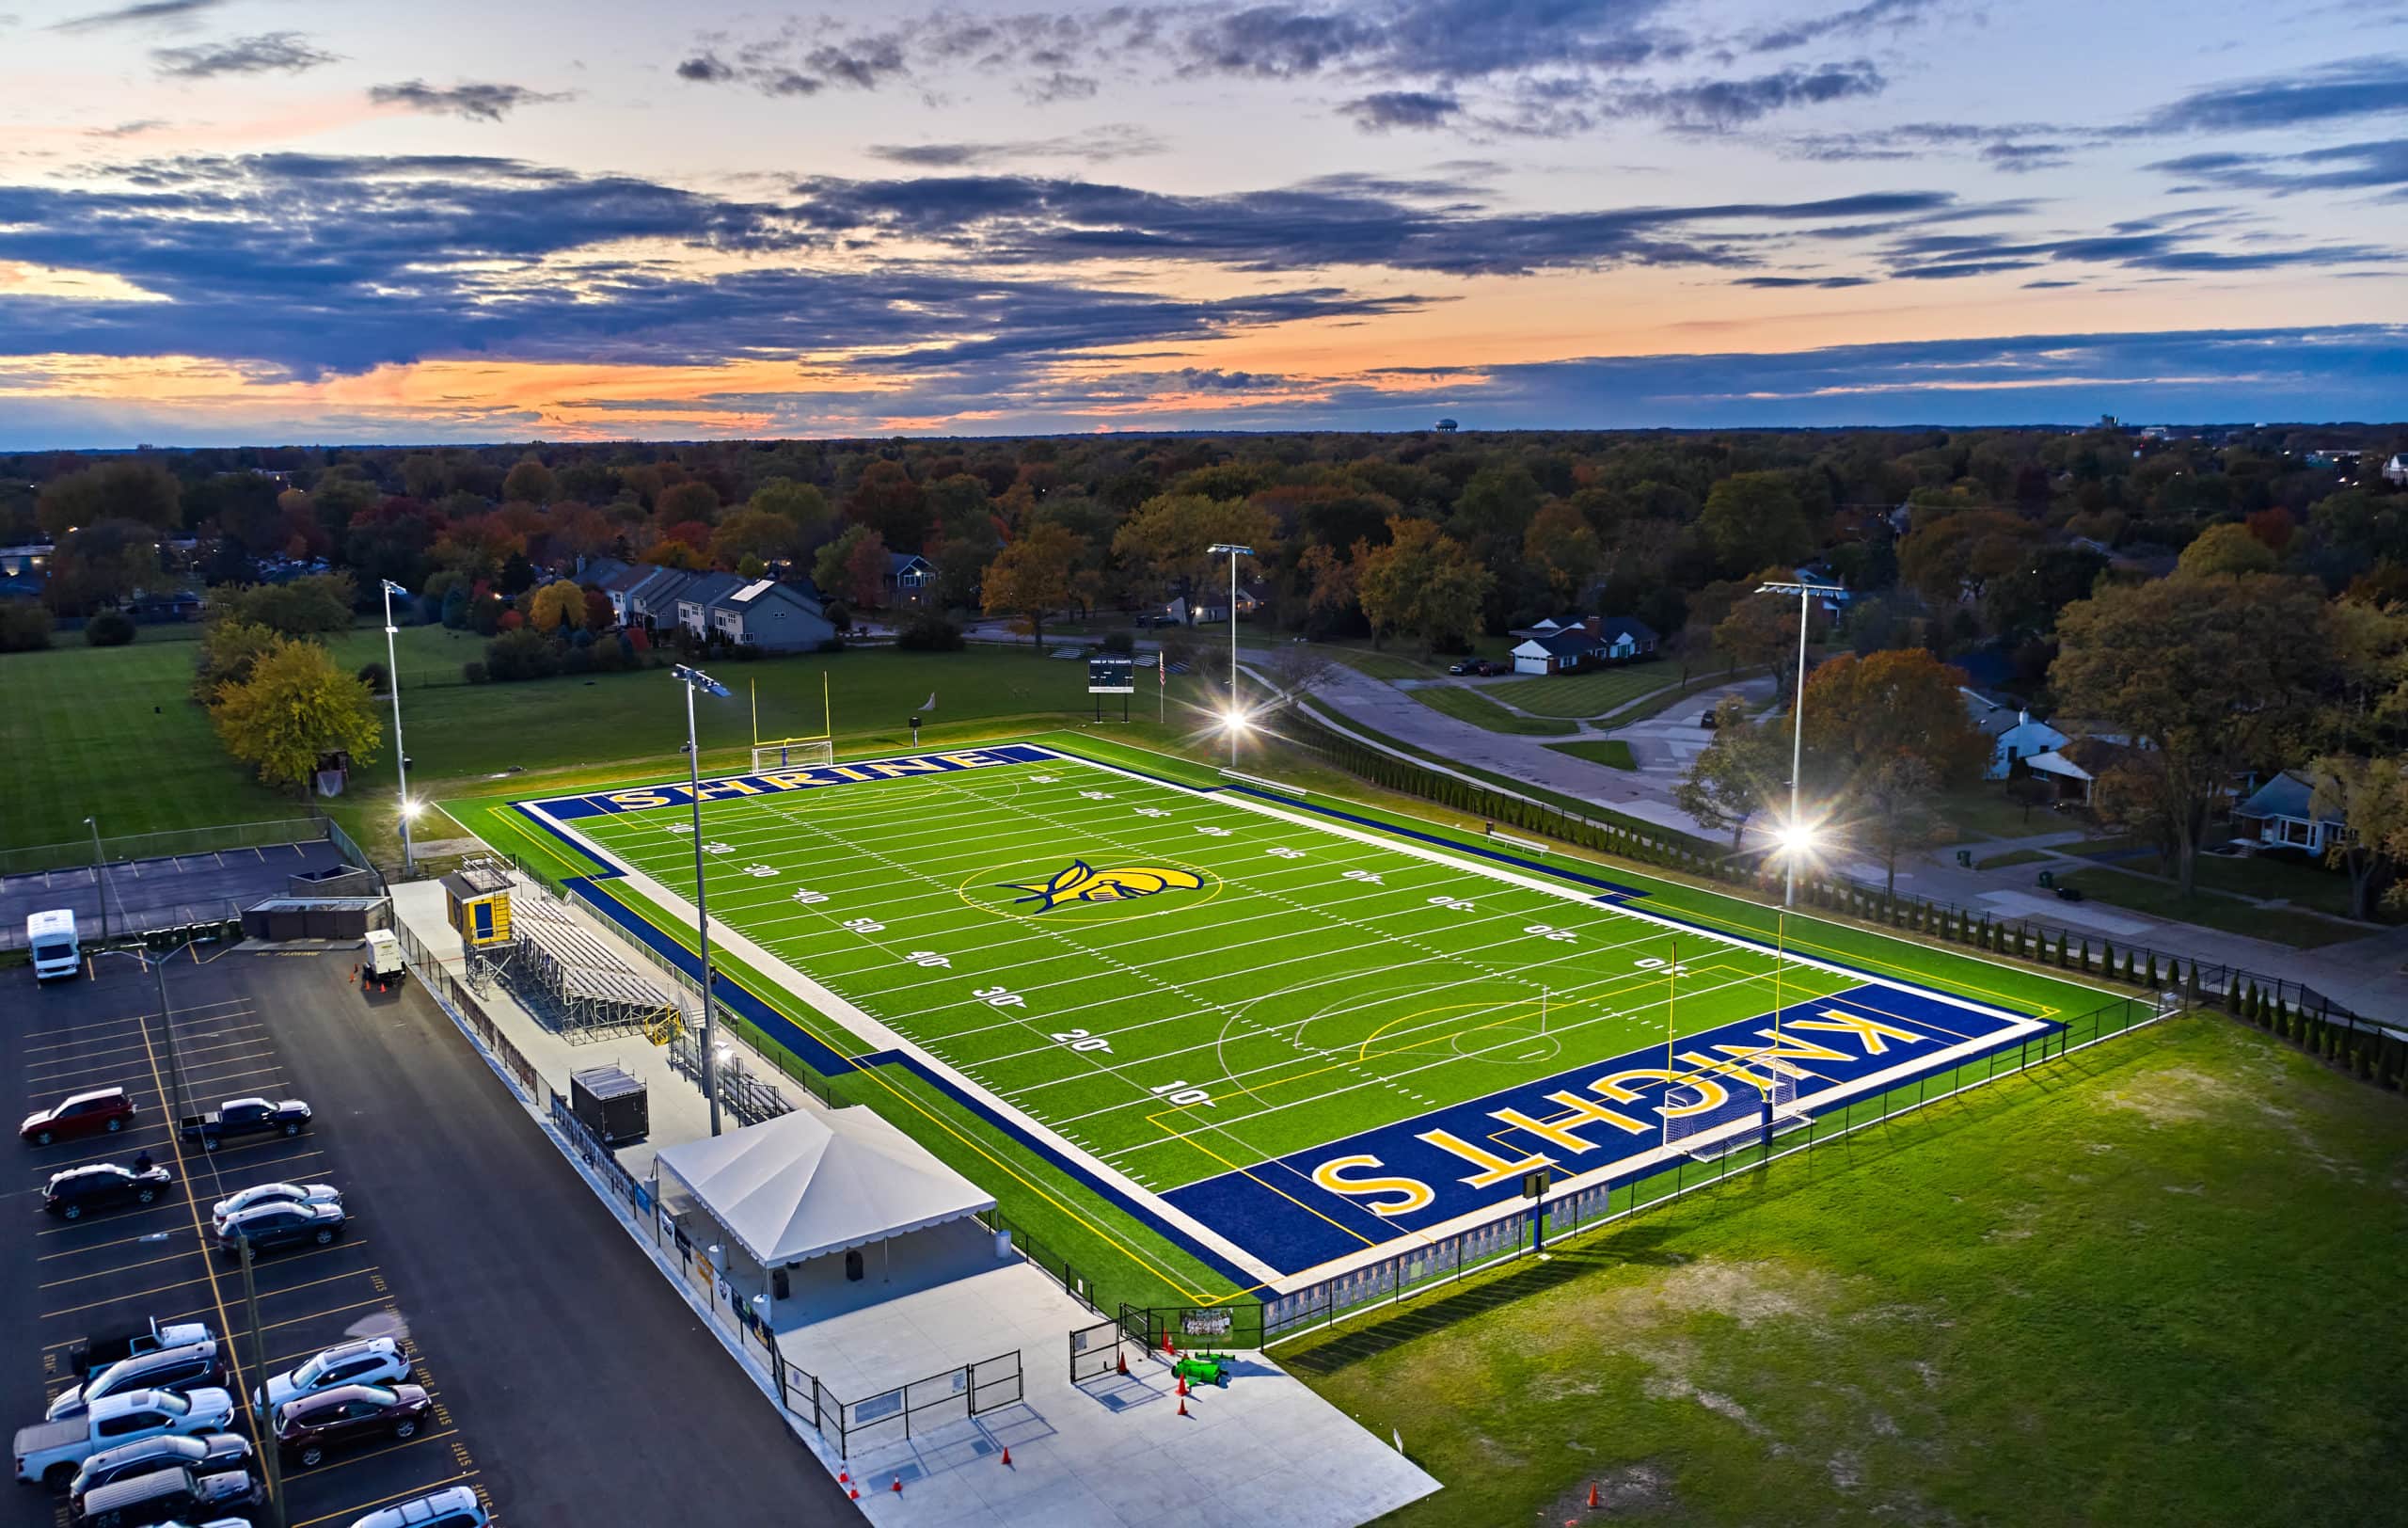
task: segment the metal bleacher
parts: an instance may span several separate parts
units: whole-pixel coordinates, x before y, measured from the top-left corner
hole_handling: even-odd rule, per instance
[[[515,995],[543,1022],[569,1040],[581,1042],[639,1031],[658,1044],[683,1031],[683,1016],[678,1004],[628,966],[603,941],[580,926],[565,905],[521,878],[512,888],[513,923],[517,970],[508,973]]]

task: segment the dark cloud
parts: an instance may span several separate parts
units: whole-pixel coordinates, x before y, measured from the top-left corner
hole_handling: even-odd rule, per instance
[[[276,32],[214,43],[152,50],[151,57],[160,73],[172,77],[197,79],[226,75],[274,72],[295,73],[338,61],[339,56],[309,45],[297,32]]]
[[[1879,30],[1898,30],[1920,24],[1941,8],[1941,0],[1872,0],[1849,8],[1760,29],[1743,36],[1743,44],[1756,52],[1786,51],[1836,36],[1854,37]]]
[[[464,83],[446,88],[432,87],[422,80],[414,79],[397,84],[371,87],[368,98],[377,105],[398,105],[424,114],[454,116],[467,119],[499,122],[514,110],[529,105],[557,103],[571,99],[570,93],[544,93],[513,84]]]
[[[1731,284],[1742,287],[1768,290],[1809,288],[1838,290],[1873,284],[1873,278],[1848,276],[1831,277],[1760,276],[1738,279]]]
[[[1807,68],[1794,67],[1754,77],[1710,80],[1685,85],[1636,87],[1612,98],[1615,115],[1658,118],[1676,128],[1706,131],[1722,130],[1751,123],[1776,111],[1879,94],[1887,82],[1870,61],[1859,60]]]
[[[464,354],[615,363],[692,364],[880,347],[879,367],[1029,367],[1096,348],[1190,343],[1260,326],[1374,316],[1420,307],[1418,296],[1363,296],[1323,284],[1204,301],[1051,278],[998,279],[910,262],[821,271],[798,263],[827,241],[783,206],[714,198],[628,177],[590,177],[504,159],[457,156],[372,158],[277,154],[152,161],[122,167],[123,190],[0,184],[0,259],[108,272],[170,301],[142,304],[61,299],[0,304],[0,354],[196,355],[312,375]],[[694,277],[665,263],[579,259],[578,250],[632,241],[660,241],[735,253],[782,252],[781,263]]]
[[[1462,103],[1452,92],[1397,90],[1371,93],[1346,103],[1339,110],[1365,131],[1382,132],[1393,129],[1427,130],[1441,127],[1462,112]]]
[[[2030,269],[2051,263],[2101,264],[2139,273],[2172,277],[2304,267],[2327,268],[2395,263],[2402,258],[2398,251],[2371,244],[2282,244],[2261,238],[2237,249],[2200,242],[2227,230],[2210,218],[2185,226],[2168,226],[2100,235],[2018,239],[1993,234],[1922,233],[1893,239],[1883,254],[1893,278],[1914,279],[1951,279]]]
[[[1028,82],[1021,88],[1021,94],[1033,103],[1042,105],[1060,102],[1090,99],[1099,93],[1101,83],[1093,76],[1056,70],[1041,77]]]
[[[50,30],[75,33],[87,32],[124,25],[143,25],[156,23],[180,24],[189,21],[204,12],[220,8],[228,0],[146,0],[146,2],[83,15],[55,24]]]
[[[2280,197],[2305,191],[2386,190],[2408,195],[2408,138],[2352,143],[2289,154],[2258,154],[2226,151],[2194,154],[2154,163],[2147,168],[2185,178],[2193,185],[2267,191]]]
[[[2140,125],[2142,131],[2159,133],[2254,130],[2290,127],[2408,110],[2408,59],[2390,57],[2344,60],[2301,73],[2223,85],[2190,93],[2150,114]]]
[[[705,52],[688,58],[677,65],[674,72],[680,78],[694,82],[706,83],[725,81],[735,78],[735,70],[716,56]]]
[[[2046,168],[2061,167],[2071,163],[2070,151],[2065,144],[2051,142],[1995,141],[1981,149],[1981,158],[1998,168],[2013,173],[2026,173]]]
[[[1252,272],[1290,272],[1362,265],[1466,276],[1639,264],[1733,266],[1751,264],[1771,235],[1757,225],[1875,215],[1900,220],[1954,210],[1953,196],[1930,192],[1882,193],[1796,203],[1734,203],[1564,213],[1492,213],[1469,204],[1421,206],[1423,191],[1460,192],[1450,182],[1423,185],[1409,197],[1370,187],[1397,183],[1344,177],[1271,191],[1184,197],[1092,182],[1029,177],[964,176],[899,181],[812,180],[800,184],[792,216],[830,236],[854,240],[891,237],[946,245],[961,257],[1009,264],[1064,264],[1101,259],[1202,262]]]
[[[974,143],[945,142],[913,145],[871,145],[866,151],[872,157],[911,167],[938,169],[971,168],[1014,161],[1046,158],[1069,158],[1099,163],[1164,152],[1167,144],[1149,129],[1131,123],[1115,123],[1079,134],[1046,139],[997,140]]]
[[[2024,290],[2045,290],[2076,287],[2082,284],[2078,281],[2066,279],[2036,279],[2022,283]]]
[[[170,124],[164,119],[139,119],[119,123],[111,127],[86,129],[84,135],[96,138],[112,139],[131,138],[162,129]]]

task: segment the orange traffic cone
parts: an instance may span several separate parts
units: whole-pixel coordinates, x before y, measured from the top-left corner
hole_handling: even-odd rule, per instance
[[[1183,1375],[1179,1377],[1176,1393],[1183,1397],[1188,1393],[1188,1386]]]
[[[1589,1489],[1586,1505],[1590,1508],[1594,1509],[1600,1506],[1599,1489],[1596,1484],[1592,1482]]]
[[[840,1470],[839,1478],[839,1484],[850,1484],[848,1472]]]
[[[1007,1467],[1011,1465],[1010,1453],[1007,1444],[1003,1450],[1001,1461],[1004,1466]]]
[[[860,1499],[860,1492],[857,1487],[849,1488],[849,1495],[848,1499],[857,1501]]]
[[[1190,1416],[1183,1395],[1179,1404],[1178,1416],[1185,1418]]]
[[[899,1474],[894,1477],[891,1488],[894,1493],[900,1494],[903,1488]]]
[[[1117,1351],[1117,1369],[1119,1376],[1126,1377],[1129,1373],[1124,1351]]]

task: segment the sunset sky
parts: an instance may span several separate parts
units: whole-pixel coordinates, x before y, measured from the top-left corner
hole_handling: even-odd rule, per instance
[[[111,8],[0,0],[0,448],[1205,428],[1594,426],[2402,418],[2408,286],[2408,3],[1881,0],[1401,0],[1372,5],[853,6],[817,11],[696,4],[145,0]]]

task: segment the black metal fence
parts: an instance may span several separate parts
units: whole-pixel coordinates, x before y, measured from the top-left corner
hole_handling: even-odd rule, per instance
[[[1092,1310],[1101,1310],[1085,1276],[1066,1259],[1054,1254],[1037,1237],[998,1211],[988,1211],[974,1217],[977,1221],[991,1231],[1009,1234],[1012,1249],[1050,1277],[1076,1299]]]
[[[1881,1093],[1816,1110],[1809,1101],[1810,1119],[1758,1143],[1703,1161],[1677,1154],[1630,1178],[1548,1198],[1540,1208],[1516,1211],[1486,1224],[1365,1265],[1304,1290],[1275,1297],[1261,1306],[1262,1343],[1270,1345],[1336,1323],[1347,1315],[1412,1298],[1533,1251],[1534,1216],[1545,1217],[1544,1238],[1547,1243],[1627,1218],[1776,1159],[1815,1148],[1872,1125],[2156,1022],[2167,1015],[2155,1001],[2135,998],[2115,1001],[2017,1045],[1905,1082]],[[1145,1330],[1159,1349],[1159,1330],[1149,1324]]]
[[[407,966],[441,1006],[453,1015],[502,1066],[530,1103],[542,1099],[547,1090],[546,1081],[486,1011],[464,978],[446,966],[441,958],[417,939],[405,921],[396,919],[392,927]]]
[[[1117,1320],[1108,1320],[1086,1328],[1072,1329],[1068,1335],[1069,1375],[1074,1386],[1118,1371],[1122,1323]]]
[[[1148,1308],[1124,1304],[1119,1308],[1118,1326],[1122,1339],[1149,1353],[1166,1358],[1173,1349],[1258,1349],[1265,1345],[1267,1307],[1259,1300],[1240,1298],[1219,1305]]]

